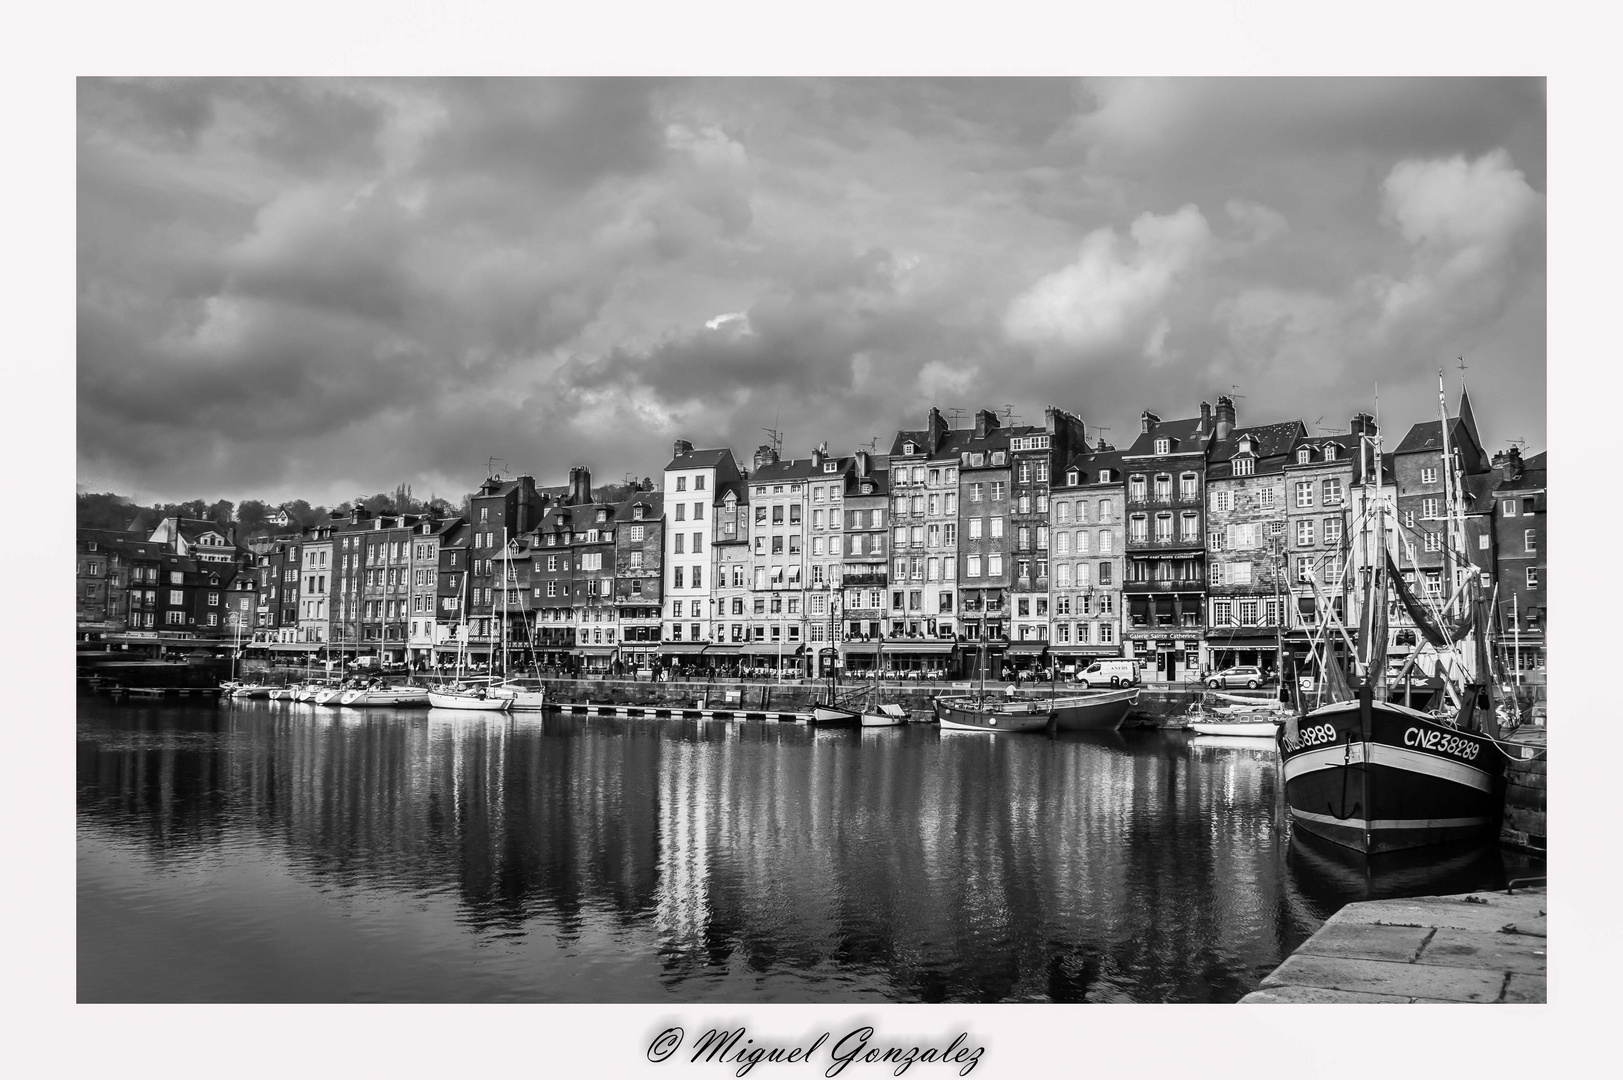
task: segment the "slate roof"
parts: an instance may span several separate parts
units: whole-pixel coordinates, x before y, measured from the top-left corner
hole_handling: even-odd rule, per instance
[[[1442,420],[1434,420],[1413,425],[1393,453],[1400,454],[1423,452],[1440,452],[1442,448]],[[1449,437],[1452,445],[1458,445],[1466,431],[1466,424],[1458,417],[1452,417],[1450,421]]]
[[[1507,479],[1498,484],[1496,490],[1508,492],[1532,488],[1542,488],[1547,486],[1546,452],[1522,459],[1522,476],[1515,480]]]
[[[1232,460],[1239,451],[1242,438],[1248,436],[1253,440],[1253,451],[1256,460],[1255,473],[1267,474],[1282,468],[1294,447],[1305,434],[1305,426],[1300,419],[1272,424],[1233,428],[1226,439],[1211,441],[1208,453],[1209,463],[1208,476],[1211,480],[1232,478]]]
[[[1140,433],[1131,446],[1123,453],[1123,457],[1143,457],[1154,456],[1154,444],[1157,439],[1166,438],[1173,440],[1172,453],[1186,453],[1204,448],[1211,434],[1199,435],[1197,431],[1201,424],[1201,418],[1197,417],[1162,422],[1150,431]]]
[[[1122,482],[1122,451],[1112,450],[1073,453],[1051,485],[1053,489],[1070,488],[1066,481],[1069,470],[1076,469],[1079,473],[1077,487],[1095,484],[1100,470],[1107,468],[1114,470],[1114,478],[1109,482],[1113,485]]]
[[[732,457],[729,448],[703,450],[697,449],[673,458],[664,471],[687,469],[698,469],[715,467]]]

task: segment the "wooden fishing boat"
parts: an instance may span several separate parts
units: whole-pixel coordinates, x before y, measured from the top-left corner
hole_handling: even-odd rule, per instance
[[[872,728],[898,726],[907,723],[909,719],[906,710],[896,703],[876,706],[865,706],[860,715],[860,725],[864,728]]]
[[[1053,716],[1046,702],[999,702],[991,700],[970,698],[936,698],[931,703],[938,722],[943,730],[968,730],[993,732],[1047,731]]]
[[[1054,715],[1055,729],[1061,731],[1113,731],[1118,729],[1138,700],[1141,689],[1134,688],[1052,698],[1048,699],[1046,706]]]
[[[827,728],[855,728],[861,726],[862,715],[854,711],[827,704],[819,704],[813,706],[807,722],[812,726]]]

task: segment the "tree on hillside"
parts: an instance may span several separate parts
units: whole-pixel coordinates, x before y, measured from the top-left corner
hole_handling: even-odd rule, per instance
[[[112,493],[84,493],[77,496],[77,527],[94,529],[123,530],[138,510],[129,498]]]
[[[270,527],[267,520],[272,508],[260,500],[246,499],[237,507],[236,518],[242,533],[251,535],[260,532],[268,531]]]
[[[385,493],[379,493],[364,500],[361,505],[375,516],[396,513],[397,509],[394,497]]]
[[[221,499],[208,506],[205,518],[223,527],[232,524],[234,517],[234,504],[231,500]]]

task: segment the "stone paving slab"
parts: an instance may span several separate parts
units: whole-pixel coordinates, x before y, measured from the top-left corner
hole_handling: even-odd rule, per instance
[[[1245,1003],[1310,1004],[1407,1004],[1415,1001],[1412,997],[1304,986],[1279,986],[1264,988],[1246,996]]]
[[[1440,927],[1417,957],[1416,963],[1424,965],[1492,969],[1497,971],[1544,975],[1547,970],[1547,941],[1544,937],[1502,933],[1492,934],[1475,934]]]
[[[1261,983],[1260,989],[1242,999],[1245,1003],[1328,1002],[1345,1003],[1545,1003],[1548,941],[1545,890],[1535,888],[1514,893],[1486,893],[1367,902],[1346,905]]]
[[[1543,974],[1536,975],[1517,972],[1509,975],[1501,1000],[1506,1003],[1532,1003],[1543,1004],[1547,1002],[1547,993],[1546,978]]]
[[[1420,997],[1436,998],[1458,1002],[1491,1003],[1498,999],[1506,980],[1503,972],[1462,968],[1444,968],[1400,962],[1323,957],[1297,952],[1261,983],[1264,988],[1286,985],[1296,985],[1384,994],[1403,998]]]
[[[1331,921],[1299,948],[1298,953],[1329,957],[1391,961],[1402,963],[1412,963],[1436,931],[1431,927],[1417,926],[1337,924]]]

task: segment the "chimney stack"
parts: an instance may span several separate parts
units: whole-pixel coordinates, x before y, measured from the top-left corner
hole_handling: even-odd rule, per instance
[[[826,443],[812,449],[810,460],[813,470],[820,470],[823,461],[826,445]]]
[[[677,439],[674,444],[673,457],[680,457],[686,454],[692,453],[693,449],[692,443],[686,440]]]
[[[1203,400],[1200,404],[1200,419],[1196,431],[1197,435],[1203,436],[1212,433],[1212,412],[1210,403]]]
[[[869,471],[869,456],[866,450],[860,449],[854,454],[856,476],[860,478],[867,476]]]
[[[988,410],[978,410],[975,415],[974,437],[978,439],[985,438],[990,431],[999,427],[999,419],[995,412]]]
[[[1220,440],[1227,439],[1236,424],[1236,411],[1234,401],[1230,396],[1218,396],[1215,413],[1216,425],[1216,437]]]
[[[753,469],[757,473],[766,466],[777,463],[779,459],[776,451],[770,444],[761,444],[757,449],[753,457]]]
[[[571,504],[576,505],[586,505],[592,503],[591,482],[591,474],[589,468],[584,465],[571,470]]]
[[[925,434],[925,442],[927,454],[934,455],[940,447],[949,426],[937,407],[932,407],[928,416]]]
[[[1141,414],[1141,433],[1148,433],[1158,426],[1160,422],[1159,416],[1147,410]]]

